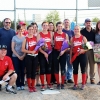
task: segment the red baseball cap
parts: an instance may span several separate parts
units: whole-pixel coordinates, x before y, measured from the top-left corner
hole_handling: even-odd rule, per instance
[[[21,22],[20,20],[19,25],[26,25],[26,23],[22,21]]]

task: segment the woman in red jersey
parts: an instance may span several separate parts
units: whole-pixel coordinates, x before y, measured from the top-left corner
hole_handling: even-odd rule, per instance
[[[56,82],[54,74],[54,56],[53,58],[54,52],[54,44],[53,42],[52,49],[52,61],[51,74],[51,81],[52,85],[53,83],[57,83]],[[53,22],[49,22],[49,26],[48,31],[53,35],[54,35],[55,29],[54,23]]]
[[[65,73],[66,59],[66,50],[68,49],[61,51],[61,54],[60,52],[62,45],[63,41],[66,39],[68,42],[69,38],[68,40],[68,35],[62,32],[62,28],[63,26],[62,22],[57,22],[56,25],[57,30],[54,34],[54,60],[55,72],[55,76],[57,83],[57,89],[61,89],[59,88],[64,89],[64,83],[65,77]],[[59,78],[59,64],[60,62],[61,72],[61,81],[62,81],[60,85]],[[59,57],[61,58],[57,59],[59,55],[61,56]]]
[[[38,65],[36,71],[36,86],[40,86],[39,80],[40,76],[40,66],[38,61]],[[38,32],[38,27],[37,23],[33,22],[31,24],[33,27],[34,32],[34,36],[36,36],[37,38]],[[38,57],[39,57],[39,56],[38,55]]]
[[[38,50],[40,51],[39,55],[40,69],[40,77],[41,83],[42,87],[41,85],[41,90],[44,91],[45,90],[44,81],[44,74],[46,74],[47,88],[52,89],[53,89],[51,83],[50,85],[51,77],[51,73],[52,59],[52,53],[48,54],[49,53],[45,53],[47,52],[41,48]],[[38,39],[43,38],[44,39],[46,43],[46,47],[50,50],[52,50],[52,45],[51,47],[52,43],[52,35],[49,31],[48,33],[48,23],[47,22],[43,22],[42,25],[42,29],[43,27],[42,33],[41,31],[38,35]],[[48,63],[47,61],[48,58]]]
[[[87,59],[86,54],[85,52],[87,51],[82,48],[82,44],[87,42],[87,39],[83,36],[81,35],[80,31],[80,27],[79,26],[75,26],[74,30],[74,34],[75,36],[71,38],[71,45],[70,58],[72,58],[78,51],[78,54],[75,60],[72,62],[73,66],[73,73],[74,81],[74,85],[73,89],[76,90],[78,87],[78,82],[77,84],[78,78],[78,70],[79,64],[80,64],[82,76],[82,87],[81,88],[83,91],[84,87],[84,86],[86,82],[86,69],[85,71]],[[70,60],[71,62],[71,59]]]
[[[36,92],[37,91],[35,87],[35,75],[36,77],[35,73],[36,75],[36,70],[38,63],[38,52],[35,52],[34,50],[36,46],[37,40],[36,36],[33,35],[33,27],[34,26],[30,25],[27,27],[28,35],[26,38],[23,42],[22,47],[22,51],[26,53],[26,59],[25,57],[26,62],[25,60],[26,64],[26,68],[27,76],[27,80],[29,91],[30,92]]]

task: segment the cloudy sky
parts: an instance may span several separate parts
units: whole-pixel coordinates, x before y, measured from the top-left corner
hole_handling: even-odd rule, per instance
[[[16,0],[16,8],[52,8],[57,9],[55,8],[59,9],[75,9],[76,7],[76,0]],[[89,11],[84,10],[86,11],[78,11],[78,22],[83,22],[85,18],[89,18],[93,19],[91,18],[98,16],[96,17],[100,16],[100,12],[99,14],[100,11],[94,10],[95,11],[87,10]],[[26,12],[25,10],[26,20],[32,20],[32,14],[41,14],[41,20],[44,20],[45,16],[51,11],[49,10],[27,10]],[[0,10],[13,10],[14,6],[13,3],[14,5],[14,0],[0,0]],[[70,10],[61,10],[59,11],[58,11],[60,15],[61,20],[65,19],[63,18],[68,18],[72,21],[74,18],[76,13],[75,10],[74,11]],[[14,19],[13,12],[8,12],[0,11],[0,20],[2,20],[6,17],[10,17],[13,20]],[[88,0],[78,0],[78,8],[81,9],[88,9]],[[16,15],[17,19],[20,18],[22,20],[24,20],[24,11],[22,10],[17,10],[17,14]]]

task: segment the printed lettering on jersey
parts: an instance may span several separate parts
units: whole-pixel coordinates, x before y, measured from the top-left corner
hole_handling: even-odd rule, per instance
[[[56,36],[55,40],[58,41],[64,41],[64,38],[60,36]]]
[[[29,43],[29,47],[31,47],[35,45],[36,45],[36,41],[30,41]]]
[[[5,61],[5,66],[7,66],[8,65],[8,61]]]
[[[50,42],[52,40],[50,38],[46,37],[44,38],[46,42]]]
[[[75,41],[73,42],[74,46],[78,46],[82,45],[82,42],[78,41]]]

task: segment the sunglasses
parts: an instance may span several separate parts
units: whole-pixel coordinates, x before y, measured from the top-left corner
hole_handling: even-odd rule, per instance
[[[11,24],[11,22],[4,22],[7,24]]]

